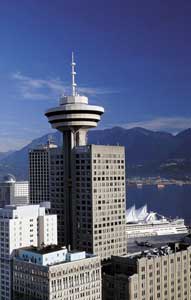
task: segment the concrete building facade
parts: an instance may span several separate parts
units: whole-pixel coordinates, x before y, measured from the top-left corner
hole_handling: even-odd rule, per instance
[[[16,181],[16,179],[13,175],[9,174],[7,175],[6,175],[0,183],[0,208],[2,208],[6,206],[7,205],[24,205],[29,204],[29,186],[28,181]]]
[[[50,201],[50,171],[51,155],[57,154],[58,148],[55,144],[48,142],[47,144],[43,145],[41,145],[29,151],[29,185],[30,203],[33,204],[38,204],[42,202]]]
[[[64,192],[64,167],[63,154],[61,150],[58,146],[50,142],[45,145],[42,145],[36,148],[30,150],[29,155],[29,176],[30,198],[30,204],[39,204],[43,202],[50,202],[50,212],[57,215],[58,227],[58,243],[61,245],[65,245],[66,240],[65,236],[65,232],[67,232],[65,217],[67,210]]]
[[[124,148],[119,146],[108,146],[88,145],[87,138],[87,133],[90,128],[96,127],[104,111],[103,107],[99,106],[90,105],[87,97],[79,95],[76,90],[76,85],[74,81],[75,73],[74,68],[75,64],[73,59],[72,64],[72,82],[73,92],[71,96],[61,96],[58,107],[54,107],[48,110],[45,115],[53,128],[59,130],[63,136],[63,147],[55,149],[48,147],[30,151],[30,199],[31,203],[39,203],[42,201],[51,201],[51,212],[58,214],[58,236],[59,244],[69,246],[73,249],[84,250],[88,252],[97,254],[103,259],[109,258],[113,255],[122,255],[126,253],[125,217],[126,205],[125,156]]]
[[[126,254],[126,226],[125,222],[126,202],[125,166],[125,152],[124,147],[114,146],[87,145],[73,148],[72,165],[73,191],[72,195],[73,219],[73,240],[74,248],[88,251],[99,255],[102,259],[106,259],[114,255],[121,255]]]
[[[49,122],[53,128],[58,130],[62,133],[63,137],[63,146],[62,150],[64,161],[64,190],[65,198],[64,200],[67,213],[65,213],[64,218],[66,225],[67,231],[63,234],[65,234],[65,245],[73,245],[73,232],[72,230],[73,226],[72,195],[72,149],[77,146],[87,145],[87,133],[90,128],[96,127],[101,118],[104,111],[103,107],[100,106],[90,105],[86,96],[82,96],[77,93],[77,86],[75,82],[75,74],[76,76],[75,67],[74,57],[72,54],[72,95],[68,96],[62,95],[59,101],[59,106],[48,109],[45,114]]]
[[[103,299],[106,300],[180,300],[186,300],[191,299],[191,246],[188,244],[182,244],[177,243],[162,247],[160,249],[148,250],[141,254],[133,254],[129,256],[119,257],[113,257],[111,261],[110,265],[103,267]]]
[[[0,209],[0,235],[1,239],[0,246],[0,300],[11,300],[12,280],[12,271],[11,267],[12,263],[12,259],[15,254],[15,250],[23,247],[32,246],[36,246],[40,247],[43,245],[57,244],[57,219],[56,215],[46,215],[45,208],[38,205],[29,205],[27,206],[7,206],[4,208]]]
[[[55,299],[66,300],[102,300],[101,279],[101,267],[100,258],[94,255],[89,255],[84,252],[68,252],[66,248],[61,248],[56,246],[54,247],[47,247],[43,249],[31,248],[19,250],[17,257],[13,260],[13,290],[14,300],[51,300]]]

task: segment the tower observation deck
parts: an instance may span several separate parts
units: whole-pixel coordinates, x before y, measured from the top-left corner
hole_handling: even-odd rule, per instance
[[[66,218],[67,228],[66,232],[64,233],[65,237],[65,245],[72,245],[72,230],[71,232],[72,224],[72,189],[71,170],[72,166],[71,161],[71,153],[72,149],[76,146],[83,146],[87,144],[87,135],[88,129],[97,127],[97,125],[100,120],[101,116],[104,112],[104,108],[100,106],[89,105],[87,96],[82,96],[77,93],[77,86],[75,82],[75,78],[76,74],[75,69],[75,65],[73,53],[72,54],[72,61],[71,65],[72,69],[71,76],[72,74],[72,95],[68,96],[62,96],[59,102],[59,106],[50,109],[45,112],[45,116],[47,117],[49,122],[53,128],[58,130],[63,133],[63,145],[64,167],[64,181],[65,195],[63,201],[66,201],[66,207],[65,205],[67,211],[64,218]]]
[[[81,96],[77,93],[76,88],[77,86],[75,82],[75,77],[76,73],[74,69],[75,65],[74,58],[72,54],[72,96],[63,96],[60,98],[60,102],[58,107],[52,108],[46,111],[45,115],[48,119],[49,122],[53,128],[63,132],[64,136],[64,139],[69,138],[70,149],[76,146],[86,145],[87,141],[86,137],[88,129],[92,128],[97,127],[97,125],[100,120],[101,116],[104,112],[104,108],[100,106],[89,105],[87,96]],[[66,141],[64,140],[64,144]]]

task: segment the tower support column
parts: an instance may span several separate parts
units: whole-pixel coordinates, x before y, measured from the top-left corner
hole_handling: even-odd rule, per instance
[[[75,134],[75,146],[83,146],[87,144],[87,129],[79,129]]]
[[[73,228],[72,219],[72,188],[71,167],[71,153],[72,149],[74,146],[74,135],[72,131],[68,130],[63,133],[63,147],[64,167],[64,203],[65,201],[64,210],[65,210],[64,215],[65,221],[64,219],[65,227],[66,229],[64,233],[65,237],[64,236],[65,243],[68,248],[69,244],[72,248],[72,226]]]

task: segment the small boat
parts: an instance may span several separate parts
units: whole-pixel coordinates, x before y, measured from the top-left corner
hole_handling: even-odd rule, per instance
[[[157,188],[160,189],[166,188],[165,187],[165,185],[160,183],[161,184],[157,184]]]
[[[142,183],[138,183],[136,184],[137,188],[141,189],[143,186],[143,184]]]

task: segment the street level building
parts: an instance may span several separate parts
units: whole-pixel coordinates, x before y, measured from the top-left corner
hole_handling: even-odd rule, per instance
[[[90,255],[84,252],[70,252],[64,247],[54,246],[50,246],[39,249],[32,247],[20,249],[17,256],[13,261],[13,290],[14,300],[51,300],[55,299],[70,300],[102,300],[101,279],[101,267],[100,258],[94,255]]]
[[[105,265],[103,268],[103,299],[106,300],[172,300],[187,300],[191,298],[191,248],[190,243],[173,243],[166,246],[164,246],[158,249],[157,248],[139,253],[121,257],[112,257],[110,264]]]
[[[12,292],[12,258],[14,257],[16,249],[24,247],[31,246],[41,247],[44,245],[57,244],[57,219],[56,215],[47,215],[45,212],[45,208],[38,205],[29,205],[25,206],[7,206],[4,208],[0,209],[0,235],[1,239],[0,244],[0,300],[12,300],[11,290]]]
[[[73,233],[73,242],[74,248],[84,250],[99,255],[102,259],[106,259],[114,255],[121,255],[126,254],[126,249],[127,245],[126,238],[126,223],[125,219],[126,203],[125,172],[125,147],[113,146],[87,145],[89,146],[78,146],[73,149],[72,166],[73,190],[72,196],[73,202]]]
[[[0,183],[0,208],[2,208],[6,206],[7,205],[24,205],[29,204],[29,192],[28,181],[16,181],[16,179],[13,175],[9,174],[5,176],[4,176],[3,180]]]

